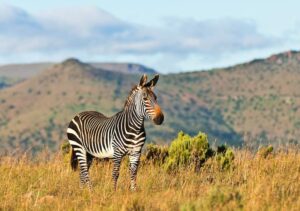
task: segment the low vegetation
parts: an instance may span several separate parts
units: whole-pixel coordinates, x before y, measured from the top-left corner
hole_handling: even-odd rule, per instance
[[[202,164],[210,157],[211,157],[213,153],[209,146],[206,134],[199,132],[197,136],[191,137],[183,132],[179,132],[177,138],[174,140],[172,142],[169,149],[169,155],[165,164],[165,169],[170,170],[179,169],[183,167],[193,167],[198,170]]]
[[[93,186],[93,191],[79,188],[79,177],[78,172],[73,172],[69,166],[68,145],[62,146],[61,151],[55,154],[45,150],[33,159],[25,155],[21,157],[10,156],[0,157],[1,186],[0,193],[0,210],[135,210],[300,210],[300,162],[300,151],[296,148],[282,150],[274,149],[269,146],[265,148],[260,148],[258,152],[249,151],[245,149],[232,149],[225,146],[220,146],[213,150],[208,144],[206,134],[200,133],[193,137],[181,132],[170,146],[148,145],[143,155],[137,179],[138,187],[137,192],[130,192],[129,187],[130,178],[127,161],[122,163],[117,191],[113,191],[111,178],[112,166],[111,161],[104,161],[94,162],[90,170]],[[194,169],[200,161],[201,165]]]
[[[225,170],[232,167],[234,158],[234,153],[232,149],[225,145],[218,146],[216,150],[214,150],[210,147],[206,133],[199,132],[196,136],[192,137],[189,135],[181,131],[178,135],[171,143],[170,147],[151,144],[147,146],[142,161],[160,165],[168,172],[175,171],[186,168],[193,168],[196,172],[201,168],[208,159],[212,158],[217,162],[220,169]]]

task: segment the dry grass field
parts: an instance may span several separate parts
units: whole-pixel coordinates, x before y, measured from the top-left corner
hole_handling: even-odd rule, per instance
[[[72,172],[66,157],[64,157],[59,153],[49,159],[46,151],[32,160],[25,156],[17,159],[11,156],[0,158],[1,185],[0,192],[0,210],[300,210],[300,151],[292,150],[278,151],[266,158],[260,157],[246,150],[236,150],[233,166],[228,170],[219,170],[214,159],[207,161],[198,173],[191,169],[181,169],[175,173],[167,172],[160,166],[142,162],[138,174],[138,181],[139,189],[135,192],[129,191],[129,172],[125,161],[122,165],[117,192],[113,191],[111,177],[112,166],[110,162],[104,162],[94,163],[90,172],[94,188],[92,193],[87,189],[79,189],[79,181],[78,172]]]

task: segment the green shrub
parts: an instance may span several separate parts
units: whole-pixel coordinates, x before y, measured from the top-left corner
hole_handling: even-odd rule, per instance
[[[265,159],[271,156],[273,152],[273,146],[271,145],[267,146],[264,146],[260,147],[257,153],[257,155],[259,158],[263,158]]]
[[[61,150],[63,155],[65,155],[69,154],[71,146],[70,146],[69,142],[65,141],[61,144]]]
[[[146,161],[149,161],[156,164],[163,164],[168,156],[168,147],[166,146],[161,146],[153,144],[146,145],[145,156]]]
[[[234,153],[232,149],[227,147],[226,145],[220,145],[222,146],[218,146],[216,154],[216,159],[218,163],[219,168],[222,170],[226,170],[232,167],[233,167]]]
[[[63,157],[63,161],[65,164],[69,164],[70,160],[71,152],[70,154],[71,150],[71,146],[68,141],[64,141],[61,145],[61,152]]]
[[[172,142],[169,148],[169,155],[166,160],[165,167],[168,170],[174,170],[180,167],[184,167],[193,166],[197,171],[200,167],[205,161],[208,158],[213,154],[212,150],[210,149],[206,134],[199,132],[197,136],[191,137],[187,134],[184,134],[182,131],[178,133],[178,137]]]

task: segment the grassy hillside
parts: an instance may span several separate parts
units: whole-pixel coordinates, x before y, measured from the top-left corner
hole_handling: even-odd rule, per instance
[[[243,135],[245,141],[252,141],[258,137],[278,143],[282,140],[286,140],[299,143],[300,129],[300,97],[299,93],[300,87],[300,53],[291,51],[282,54],[274,55],[264,60],[257,60],[247,63],[224,69],[219,69],[206,72],[198,72],[176,75],[174,77],[178,82],[187,79],[185,84],[186,88],[191,90],[195,97],[201,100],[204,105],[213,109],[219,110],[226,122],[237,132]],[[198,82],[187,82],[188,79],[199,78]]]
[[[111,174],[112,166],[110,162],[99,163],[92,166],[91,175],[94,189],[92,195],[87,189],[80,190],[78,172],[72,172],[67,162],[61,162],[65,159],[58,154],[49,160],[49,153],[45,150],[34,162],[25,156],[18,159],[14,157],[1,157],[0,162],[1,179],[0,200],[0,210],[7,210],[139,210],[271,210],[300,210],[300,183],[299,179],[300,175],[300,153],[293,150],[278,152],[265,159],[256,156],[245,150],[235,152],[234,168],[226,171],[219,171],[214,160],[208,160],[198,173],[190,169],[182,169],[176,173],[168,173],[158,166],[152,164],[142,165],[139,171],[137,181],[139,188],[137,192],[129,192],[129,172],[125,163],[121,167],[118,190],[114,192],[112,188]]]
[[[86,110],[96,110],[110,116],[122,109],[126,98],[132,86],[139,81],[141,75],[132,75],[96,69],[89,65],[80,62],[76,60],[67,60],[50,68],[41,74],[0,92],[1,123],[0,131],[1,137],[1,152],[17,148],[21,148],[27,150],[38,151],[47,146],[51,149],[56,149],[61,142],[66,139],[65,131],[70,120],[79,112]],[[166,118],[165,124],[161,127],[154,125],[148,121],[146,129],[149,136],[149,141],[153,141],[161,143],[171,139],[176,135],[178,130],[195,133],[202,129],[210,135],[221,140],[237,141],[236,136],[232,129],[226,125],[221,116],[216,112],[193,102],[181,96],[180,90],[169,81],[169,76],[162,76],[157,89],[158,100],[164,110]],[[191,124],[195,126],[190,127]]]
[[[156,91],[159,101],[165,114],[165,123],[161,126],[155,126],[147,121],[146,128],[149,142],[166,143],[173,139],[179,130],[183,130],[190,134],[195,134],[202,131],[208,134],[211,142],[225,142],[235,145],[245,144],[250,145],[258,145],[262,143],[270,142],[275,145],[279,145],[288,143],[299,144],[300,130],[300,94],[300,52],[292,51],[272,56],[266,59],[256,60],[244,64],[222,69],[215,69],[208,71],[198,71],[175,74],[162,75],[158,84]],[[0,91],[0,139],[1,153],[17,148],[27,150],[38,151],[48,147],[53,150],[65,139],[65,130],[70,119],[77,113],[84,110],[97,110],[109,116],[121,110],[131,87],[138,82],[141,74],[127,74],[99,69],[74,59],[72,59],[51,67],[36,76]]]

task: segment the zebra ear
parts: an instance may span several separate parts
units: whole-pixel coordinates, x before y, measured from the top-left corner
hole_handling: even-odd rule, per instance
[[[141,87],[145,86],[145,85],[147,81],[147,75],[145,74],[141,77],[140,81],[139,86],[143,86]]]
[[[145,86],[148,87],[153,88],[156,84],[159,78],[159,77],[158,73],[157,75],[155,75],[153,79],[148,82]]]

